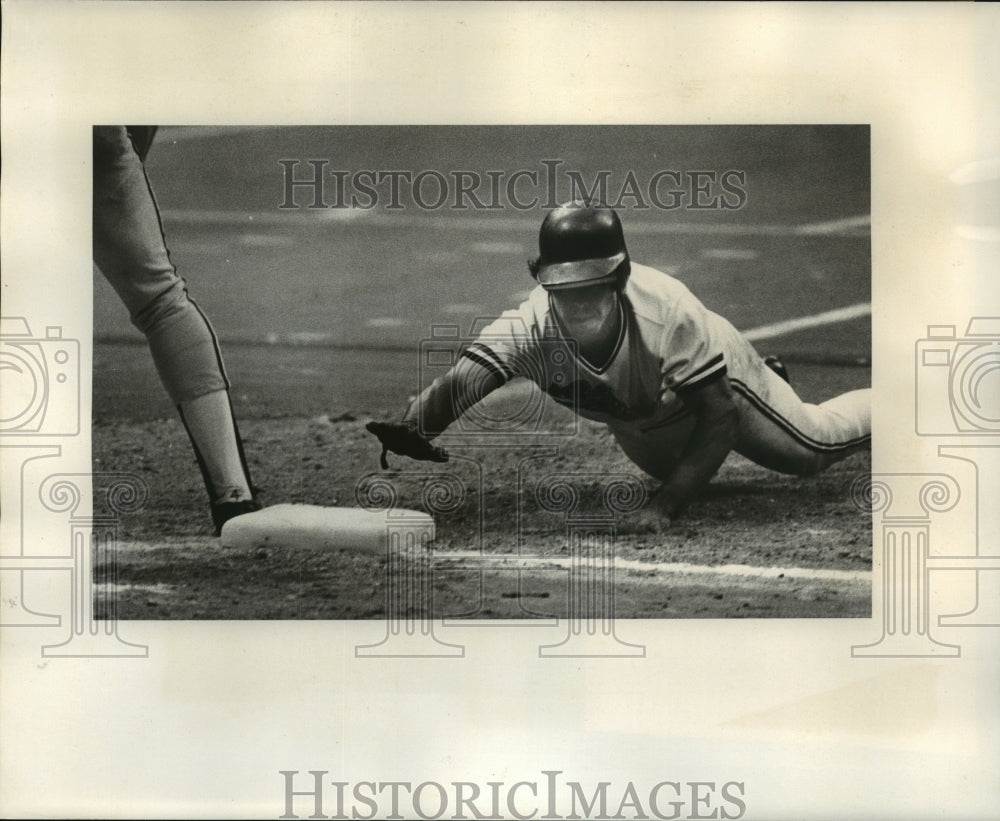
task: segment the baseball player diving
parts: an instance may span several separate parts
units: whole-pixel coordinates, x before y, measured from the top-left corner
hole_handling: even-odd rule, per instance
[[[241,439],[232,411],[228,382],[215,333],[204,314],[188,295],[186,283],[177,273],[165,242],[158,210],[143,164],[155,135],[156,126],[94,126],[93,133],[93,261],[129,310],[132,324],[145,335],[162,384],[178,409],[188,434],[208,493],[211,518],[217,536],[226,520],[262,507],[254,494]]]
[[[367,426],[387,450],[418,459],[445,461],[448,453],[430,442],[471,407],[518,376],[531,379],[552,398],[586,418],[605,424],[631,462],[663,483],[654,504],[665,517],[676,518],[692,495],[709,482],[732,450],[773,471],[802,476],[814,474],[871,445],[870,389],[854,390],[817,405],[803,402],[788,383],[781,367],[767,363],[729,321],[709,310],[678,279],[629,259],[620,218],[611,208],[572,201],[550,212],[541,224],[538,257],[528,265],[538,285],[518,308],[504,312],[464,352],[451,370],[428,386],[409,407],[400,422],[372,422]],[[566,347],[564,356],[552,356],[552,345]]]

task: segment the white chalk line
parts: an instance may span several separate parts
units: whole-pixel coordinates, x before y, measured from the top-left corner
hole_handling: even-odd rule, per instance
[[[734,225],[718,226],[677,223],[636,224],[628,229],[637,233],[762,234],[797,235],[832,235],[843,232],[853,233],[859,226],[870,225],[870,214],[796,226],[768,225]],[[257,227],[288,225],[290,221],[306,221],[361,218],[366,212],[355,209],[313,211],[305,209],[276,214],[202,210],[176,210],[163,212],[164,219],[201,224],[239,224]],[[848,321],[871,315],[871,303],[859,303],[855,305],[756,327],[741,332],[750,342],[770,339],[800,331]],[[494,230],[513,227],[526,227],[529,223],[523,219],[492,216],[467,218],[394,215],[380,223],[390,227],[401,228],[428,224],[428,220],[450,227]],[[306,335],[293,333],[282,335],[269,333],[261,340],[267,344],[325,345],[333,338],[327,334]],[[376,318],[376,327],[395,327],[395,318]],[[723,256],[732,253],[736,259],[741,252],[715,249],[710,253]]]
[[[480,215],[468,212],[407,214],[396,212],[388,215],[378,209],[342,208],[311,208],[306,205],[292,209],[279,209],[276,202],[274,209],[269,211],[255,210],[238,211],[201,209],[166,209],[160,214],[165,222],[180,224],[267,227],[305,227],[331,223],[363,224],[367,227],[395,229],[430,228],[497,232],[518,231],[532,237],[539,224],[538,217],[514,217],[495,214]],[[721,223],[672,221],[668,216],[658,221],[628,221],[626,233],[645,236],[672,235],[733,236],[772,236],[783,237],[864,235],[870,227],[870,215],[804,224]],[[482,244],[480,251],[494,253],[506,250],[507,243]]]
[[[742,331],[742,335],[751,342],[769,339],[799,331],[852,320],[871,315],[871,303],[859,303],[854,305],[832,310],[809,316],[801,317],[761,326]]]
[[[682,562],[652,562],[616,557],[614,562],[616,570],[657,576],[724,577],[751,579],[769,579],[819,581],[846,584],[870,584],[872,579],[871,570],[849,570],[732,564],[716,565],[704,565]],[[523,553],[489,553],[477,551],[432,551],[430,555],[435,567],[444,570],[472,569],[477,570],[545,569],[570,570],[580,566],[580,562],[564,556],[547,556]],[[218,540],[178,538],[160,542],[134,541],[118,542],[118,549],[124,553],[132,552],[139,553],[162,549],[187,547],[202,551],[219,545]],[[135,589],[160,588],[164,586],[124,585]],[[329,552],[350,552],[341,547]],[[370,551],[360,551],[371,556]],[[218,547],[229,551],[234,549]]]
[[[796,233],[800,235],[839,235],[847,233],[854,234],[865,230],[870,231],[871,225],[871,214],[866,214],[844,218],[796,226]]]
[[[99,593],[108,594],[117,594],[123,592],[139,592],[154,595],[169,595],[176,591],[178,585],[170,585],[162,583],[152,584],[142,584],[112,583],[105,582],[93,584],[93,589]]]
[[[854,305],[748,329],[741,332],[744,337],[752,342],[772,339],[792,333],[870,316],[872,311],[870,303],[859,303]],[[232,337],[227,340],[229,344],[262,344],[278,347],[288,346],[297,347],[333,347],[336,339],[335,335],[325,332],[293,332],[282,334],[270,332],[260,336]],[[366,321],[367,327],[400,327],[405,324],[403,320],[395,317],[376,317]],[[118,344],[124,340],[118,336],[102,336],[97,334],[94,340],[105,344]],[[448,313],[457,313],[462,309],[475,307],[453,305]],[[526,294],[517,294],[515,301],[526,298]]]
[[[749,578],[769,578],[789,580],[813,580],[846,583],[871,583],[871,570],[844,570],[813,568],[756,566],[735,564],[717,565],[702,565],[680,562],[649,562],[615,557],[614,563],[616,570],[620,570],[661,575],[722,576]],[[434,552],[435,565],[447,569],[446,565],[454,562],[467,563],[477,569],[534,568],[551,568],[566,570],[578,567],[580,563],[565,557],[542,556],[531,554],[510,554],[482,553],[473,551]]]
[[[751,342],[771,339],[796,332],[849,321],[871,315],[872,309],[870,303],[859,303],[854,305],[757,327],[740,332]],[[293,334],[284,335],[268,334],[264,340],[269,344],[276,345],[284,342],[297,345],[321,344],[332,340],[333,336],[329,334]],[[403,324],[400,320],[393,320],[389,318],[381,318],[369,321],[369,325],[387,326]],[[470,311],[477,306],[455,305],[445,313],[457,313],[461,311]],[[523,299],[527,295],[516,295]]]

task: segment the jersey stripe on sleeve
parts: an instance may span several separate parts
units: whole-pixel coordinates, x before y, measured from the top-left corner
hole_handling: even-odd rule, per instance
[[[721,352],[691,374],[684,380],[673,387],[674,392],[678,394],[697,389],[724,376],[727,370],[724,356]]]
[[[503,361],[488,347],[478,342],[471,344],[463,351],[462,356],[484,367],[504,383],[508,382],[514,375]]]

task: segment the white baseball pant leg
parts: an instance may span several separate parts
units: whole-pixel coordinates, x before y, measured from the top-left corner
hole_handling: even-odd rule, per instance
[[[98,126],[94,127],[93,254],[95,264],[127,307],[132,323],[146,338],[161,381],[180,413],[189,434],[211,501],[223,498],[249,498],[252,492],[248,468],[229,399],[229,383],[216,337],[210,323],[188,294],[185,281],[177,274],[165,242],[159,212],[143,164],[134,149],[124,126]]]

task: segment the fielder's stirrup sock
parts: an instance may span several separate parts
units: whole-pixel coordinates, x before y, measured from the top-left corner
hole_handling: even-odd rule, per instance
[[[240,498],[241,494],[237,490],[232,493],[216,501],[211,504],[211,514],[216,536],[221,535],[221,531],[224,524],[231,519],[241,515],[261,510],[263,505],[255,498]]]
[[[769,356],[765,357],[764,361],[768,368],[769,368],[784,380],[785,382],[790,384],[790,379],[787,369],[780,359],[776,356]]]
[[[242,498],[251,498],[254,493],[242,447],[242,442],[233,416],[228,391],[219,390],[179,404],[178,410],[194,449],[210,500],[219,501],[233,488],[241,490]]]

